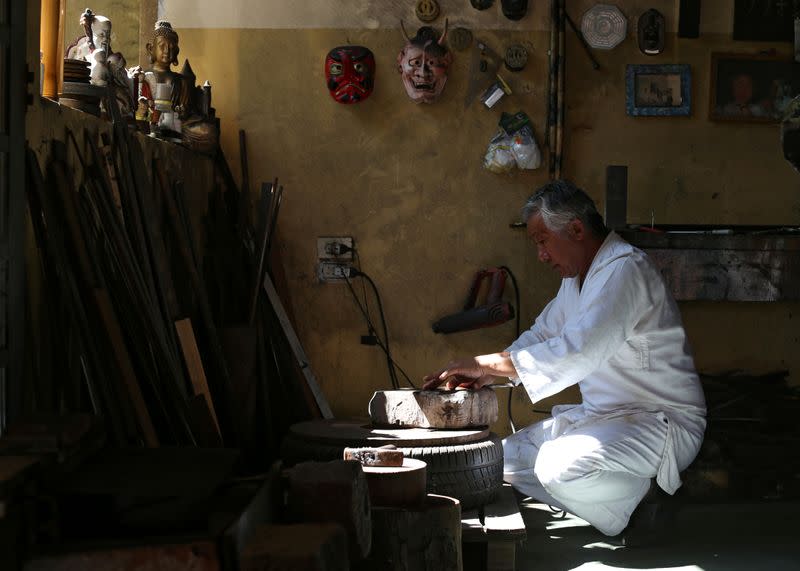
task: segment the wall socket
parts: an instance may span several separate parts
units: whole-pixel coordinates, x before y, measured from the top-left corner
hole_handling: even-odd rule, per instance
[[[353,250],[354,242],[353,238],[348,236],[333,236],[329,237],[317,237],[317,257],[319,261],[352,261],[354,258]]]
[[[348,263],[344,262],[326,261],[319,261],[317,268],[317,274],[321,283],[329,283],[344,282],[346,278],[351,276],[352,266]]]

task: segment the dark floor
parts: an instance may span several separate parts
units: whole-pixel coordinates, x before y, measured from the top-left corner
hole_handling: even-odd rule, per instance
[[[620,541],[609,539],[580,519],[570,515],[562,520],[555,519],[548,506],[524,500],[520,505],[529,538],[516,549],[516,567],[518,571],[615,570],[633,569],[642,570],[666,569],[679,571],[800,570],[800,502],[762,503],[685,504],[677,511],[674,523],[662,536],[637,547],[624,547]]]

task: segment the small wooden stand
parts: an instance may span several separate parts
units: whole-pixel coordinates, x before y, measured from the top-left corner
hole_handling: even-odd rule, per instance
[[[515,551],[517,543],[527,538],[526,528],[510,485],[504,484],[496,501],[481,508],[463,512],[461,521],[462,539],[463,543],[486,543],[486,564],[484,568],[488,571],[515,571]]]

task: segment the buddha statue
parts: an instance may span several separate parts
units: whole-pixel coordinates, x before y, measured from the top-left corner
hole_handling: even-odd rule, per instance
[[[179,52],[179,38],[169,22],[159,20],[155,26],[152,41],[146,45],[151,67],[143,71],[138,67],[132,68],[128,73],[137,78],[139,84],[137,100],[139,104],[136,115],[137,122],[149,121],[152,133],[167,138],[180,138],[182,118],[188,110],[189,91],[184,84],[183,76],[170,68],[178,63],[177,57]],[[142,105],[143,101],[147,101],[147,105]]]
[[[152,67],[144,71],[135,67],[132,73],[139,78],[139,105],[136,115],[137,122],[149,122],[151,133],[159,137],[183,143],[191,148],[205,152],[213,152],[218,142],[218,123],[210,106],[210,86],[196,87],[194,74],[187,59],[180,74],[171,67],[178,64],[179,37],[168,21],[158,21],[155,26],[152,43],[146,45]]]

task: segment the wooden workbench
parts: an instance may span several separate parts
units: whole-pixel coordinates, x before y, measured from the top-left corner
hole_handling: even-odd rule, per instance
[[[478,509],[469,510],[462,513],[462,540],[466,553],[472,546],[468,544],[485,544],[485,570],[490,571],[515,571],[515,551],[517,543],[527,538],[526,528],[515,497],[510,485],[504,484],[498,496],[497,500]],[[465,564],[468,558],[464,555]]]

